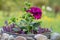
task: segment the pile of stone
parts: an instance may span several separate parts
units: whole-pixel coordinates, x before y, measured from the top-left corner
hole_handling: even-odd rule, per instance
[[[33,37],[26,36],[28,37],[20,36],[20,35],[15,37],[12,35],[6,34],[8,33],[2,33],[4,34],[0,34],[0,40],[60,40],[60,34],[58,33],[54,33],[51,35],[51,39],[48,39],[48,37],[44,35],[40,34],[37,34]]]

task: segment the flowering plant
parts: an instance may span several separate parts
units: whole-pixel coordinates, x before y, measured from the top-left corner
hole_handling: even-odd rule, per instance
[[[50,32],[50,30],[46,28],[42,28],[40,27],[41,21],[40,22],[34,21],[40,19],[41,19],[42,15],[42,11],[41,8],[35,7],[31,7],[30,4],[26,3],[26,8],[24,8],[24,10],[25,14],[21,17],[19,18],[23,18],[17,23],[16,22],[17,19],[16,18],[12,18],[11,20],[13,23],[7,26],[4,26],[3,29],[4,31],[9,32],[22,34],[35,34],[47,32]]]

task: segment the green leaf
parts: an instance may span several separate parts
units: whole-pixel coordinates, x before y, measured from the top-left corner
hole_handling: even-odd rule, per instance
[[[17,28],[13,28],[13,32],[14,31],[16,32],[20,30]]]
[[[33,21],[33,18],[29,12],[27,15],[26,13],[26,17],[25,20],[29,22]]]
[[[31,3],[25,2],[25,5],[30,7],[31,5]]]
[[[14,17],[12,17],[11,20],[12,22],[16,22],[16,18]]]
[[[39,27],[35,27],[34,31],[35,29],[37,32],[38,28]]]
[[[20,23],[21,26],[27,26],[27,22],[25,20],[21,20]]]
[[[28,29],[24,26],[20,26],[21,29]]]
[[[23,31],[27,31],[27,29],[23,29]]]
[[[33,22],[30,24],[34,27],[37,27],[41,24],[38,22]]]

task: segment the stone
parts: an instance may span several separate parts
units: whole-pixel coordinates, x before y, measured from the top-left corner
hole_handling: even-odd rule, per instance
[[[9,34],[5,33],[3,33],[2,36],[1,40],[8,40],[9,36]]]
[[[33,37],[36,38],[38,40],[49,40],[46,36],[41,34],[38,34]]]
[[[31,37],[27,37],[26,36],[27,40],[33,40],[35,39]]]
[[[18,36],[14,39],[17,40],[28,40],[24,37],[22,36]]]
[[[12,35],[10,35],[8,39],[9,40],[14,40],[14,36]]]
[[[1,40],[2,36],[2,34],[0,34],[0,40]]]
[[[60,34],[58,33],[52,33],[51,36],[51,40],[60,40]]]

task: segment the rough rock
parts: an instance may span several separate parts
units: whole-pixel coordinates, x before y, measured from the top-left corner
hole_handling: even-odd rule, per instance
[[[46,36],[41,34],[37,34],[37,36],[36,34],[34,38],[36,38],[38,40],[49,40]]]
[[[51,40],[60,40],[60,34],[58,33],[52,33],[51,38]]]
[[[18,36],[14,39],[17,40],[28,40],[24,37],[22,36]]]

